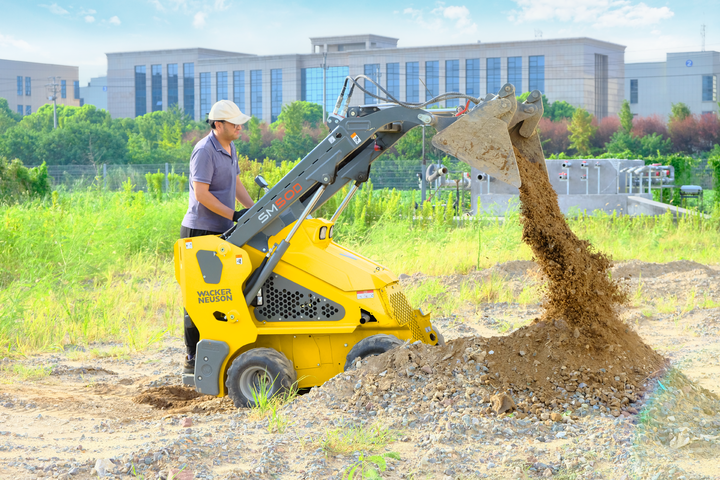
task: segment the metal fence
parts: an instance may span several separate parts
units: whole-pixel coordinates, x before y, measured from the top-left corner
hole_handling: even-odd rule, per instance
[[[168,174],[172,173],[189,176],[189,167],[187,163],[177,164],[164,163],[166,164],[134,164],[74,165],[48,165],[48,172],[52,180],[52,188],[69,191],[88,188],[93,185],[100,186],[110,191],[123,190],[123,183],[130,180],[136,190],[147,191],[147,183],[145,175],[149,173],[161,173],[165,174],[164,190],[168,188]],[[411,162],[403,161],[396,162],[391,159],[378,159],[373,164],[370,177],[375,188],[388,188],[402,190],[418,189],[418,175],[422,169],[418,161],[416,165]]]

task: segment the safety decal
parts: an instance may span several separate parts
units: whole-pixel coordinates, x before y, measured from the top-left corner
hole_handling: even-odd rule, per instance
[[[328,139],[329,143],[332,144],[335,142],[335,138],[332,136],[331,135]]]
[[[185,243],[186,249],[191,249],[193,248],[192,241],[186,241]]]
[[[360,144],[361,142],[361,140],[359,136],[354,132],[351,135],[351,137],[356,144]]]
[[[371,290],[367,290],[365,291],[357,291],[357,299],[367,299],[374,298],[374,292]]]
[[[236,263],[237,265],[241,265],[243,264],[243,260],[242,255],[237,255],[236,258]]]

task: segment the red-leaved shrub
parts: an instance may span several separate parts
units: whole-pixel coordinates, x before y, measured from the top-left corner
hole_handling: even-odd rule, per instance
[[[568,127],[569,123],[568,119],[562,119],[561,121],[555,122],[547,118],[541,118],[538,125],[539,133],[545,155],[555,154],[566,151],[569,147],[569,137]]]
[[[697,153],[703,151],[711,150],[714,144],[720,143],[720,121],[714,113],[702,115],[690,115],[683,120],[673,119],[670,121],[669,128],[670,137],[672,140],[674,150],[678,152],[691,153]]]
[[[605,149],[605,144],[609,142],[612,135],[620,129],[620,119],[616,116],[611,116],[603,118],[599,123],[595,116],[591,124],[597,128],[594,136],[591,140],[591,146],[594,148]]]
[[[632,134],[637,137],[643,137],[655,133],[660,135],[664,138],[669,138],[667,126],[665,122],[658,114],[642,117],[638,116],[633,119],[633,123]]]

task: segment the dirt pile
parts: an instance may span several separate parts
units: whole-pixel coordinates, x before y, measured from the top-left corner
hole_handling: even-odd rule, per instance
[[[161,410],[166,410],[170,413],[176,414],[181,413],[193,413],[210,412],[215,413],[236,410],[231,402],[227,397],[219,398],[212,396],[202,394],[191,388],[182,386],[162,386],[147,389],[132,399],[134,403],[141,404],[146,404]]]
[[[421,410],[458,404],[473,408],[481,403],[486,414],[491,412],[491,394],[508,391],[514,396],[519,414],[547,415],[549,410],[564,411],[570,405],[584,405],[620,416],[622,412],[636,413],[635,405],[649,378],[663,368],[665,360],[641,340],[639,336],[619,319],[618,311],[628,299],[623,285],[610,278],[611,261],[606,255],[594,251],[588,242],[580,239],[570,230],[558,205],[557,197],[542,166],[530,163],[516,150],[523,185],[520,190],[523,239],[532,249],[536,262],[547,281],[543,315],[530,324],[505,337],[484,338],[480,337],[462,338],[441,347],[414,345],[398,349],[368,361],[347,408],[383,408],[391,403],[387,397],[400,395]]]

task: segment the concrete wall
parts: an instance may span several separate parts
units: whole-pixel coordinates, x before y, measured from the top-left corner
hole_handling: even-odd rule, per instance
[[[629,214],[637,216],[639,209],[631,210],[629,202],[635,205],[638,201],[630,202],[629,199],[634,197],[624,194],[582,195],[558,195],[558,203],[562,212],[566,214],[585,212],[589,214],[600,211],[610,214],[614,212],[619,215]],[[510,194],[478,195],[480,212],[496,216],[504,216],[509,208],[517,209],[519,205],[519,196]],[[637,198],[652,199],[651,194],[638,194]]]
[[[48,100],[50,94],[46,85],[50,83],[49,77],[55,76],[58,85],[62,79],[66,81],[66,98],[62,98],[58,86],[57,104],[75,106],[80,106],[80,100],[74,98],[74,82],[79,80],[78,66],[71,66],[4,60],[0,60],[0,97],[5,98],[8,102],[10,109],[17,112],[18,106],[23,105],[23,114],[27,105],[31,106],[31,112],[36,112],[41,106],[52,102]],[[17,95],[17,76],[23,77],[23,95]],[[25,77],[31,78],[31,94],[26,96],[25,87]]]

